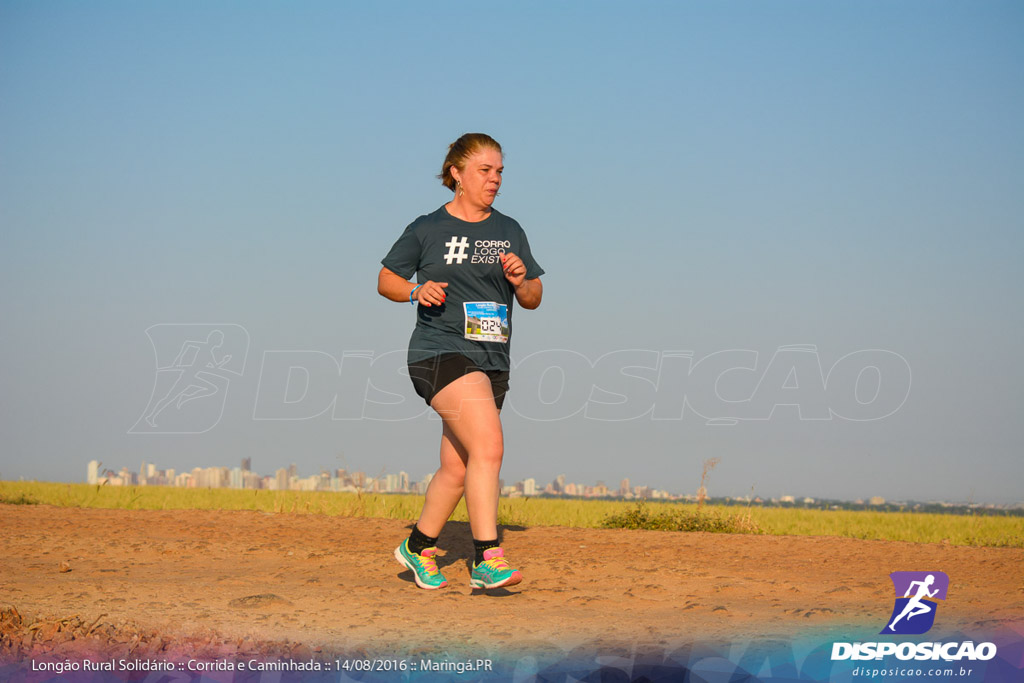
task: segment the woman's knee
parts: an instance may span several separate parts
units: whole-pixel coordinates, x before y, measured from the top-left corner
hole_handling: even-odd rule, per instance
[[[465,464],[459,460],[442,462],[440,467],[435,474],[435,477],[440,477],[448,486],[464,486],[466,470]]]
[[[475,461],[480,464],[484,465],[500,467],[503,457],[503,440],[499,432],[497,435],[486,439],[482,439],[479,443],[472,445],[469,449],[469,459],[471,463]]]

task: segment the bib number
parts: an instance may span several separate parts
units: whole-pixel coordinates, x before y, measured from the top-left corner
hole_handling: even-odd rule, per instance
[[[465,324],[465,338],[477,341],[507,343],[509,335],[509,327],[507,313],[507,305],[494,302],[464,302]]]

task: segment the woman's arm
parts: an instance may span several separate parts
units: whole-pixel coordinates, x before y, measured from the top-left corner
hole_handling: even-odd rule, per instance
[[[378,293],[392,301],[399,302],[410,302],[410,296],[415,288],[414,300],[425,306],[438,305],[442,304],[445,299],[444,289],[448,286],[448,282],[440,282],[428,281],[418,288],[415,284],[406,280],[386,267],[382,267],[378,277]]]
[[[502,254],[502,265],[505,278],[514,288],[516,299],[520,306],[527,309],[536,309],[541,303],[543,288],[539,277],[528,280],[525,277],[527,269],[521,258],[513,253]]]
[[[515,293],[516,299],[520,306],[526,309],[535,309],[540,305],[543,292],[543,287],[540,278],[536,278],[529,280],[523,280],[522,284],[515,288]]]

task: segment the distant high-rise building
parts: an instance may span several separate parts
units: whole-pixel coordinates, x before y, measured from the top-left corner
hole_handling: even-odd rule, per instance
[[[87,466],[87,483],[93,485],[97,484],[99,480],[99,469],[100,463],[96,460],[90,460]]]
[[[277,490],[288,490],[290,487],[290,480],[289,471],[283,468],[276,470],[276,486]]]
[[[137,475],[133,472],[127,469],[127,467],[123,467],[118,474],[118,477],[123,481],[122,485],[129,486],[136,485],[138,481]]]
[[[532,477],[527,479],[523,480],[523,495],[528,496],[536,495],[536,481]]]
[[[143,460],[140,467],[139,474],[139,484],[144,486],[147,482],[148,474],[148,470],[147,463]]]
[[[291,479],[297,478],[297,465],[293,462],[288,469],[288,474]]]
[[[630,481],[628,478],[624,478],[620,483],[619,491],[619,495],[624,497],[630,495]]]
[[[229,485],[230,481],[230,471],[225,467],[210,467],[202,469],[197,468],[193,471],[196,481],[196,486],[200,488],[222,488]]]
[[[242,458],[241,463],[241,470],[244,472],[251,472],[251,457],[245,457],[247,458]]]
[[[558,494],[562,494],[565,492],[566,476],[565,474],[559,474],[556,478],[553,484],[554,492]]]

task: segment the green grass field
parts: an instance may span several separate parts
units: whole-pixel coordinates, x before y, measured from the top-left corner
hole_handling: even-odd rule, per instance
[[[248,510],[282,513],[373,517],[412,520],[418,516],[423,500],[422,496],[410,495],[174,488],[168,487],[116,487],[34,482],[0,482],[0,504],[42,504],[69,507],[147,510],[191,509]],[[719,508],[705,505],[705,511],[726,517],[740,515],[749,519],[751,526],[771,535],[837,536],[851,538],[978,546],[1024,548],[1024,518],[1007,516],[961,516],[898,512],[835,511],[776,508]],[[499,523],[508,526],[558,526],[601,528],[609,517],[637,509],[635,503],[624,501],[590,501],[536,498],[502,499],[499,504]],[[697,510],[695,505],[650,502],[644,505],[648,513],[692,514]],[[453,520],[467,521],[464,502],[454,512]]]

